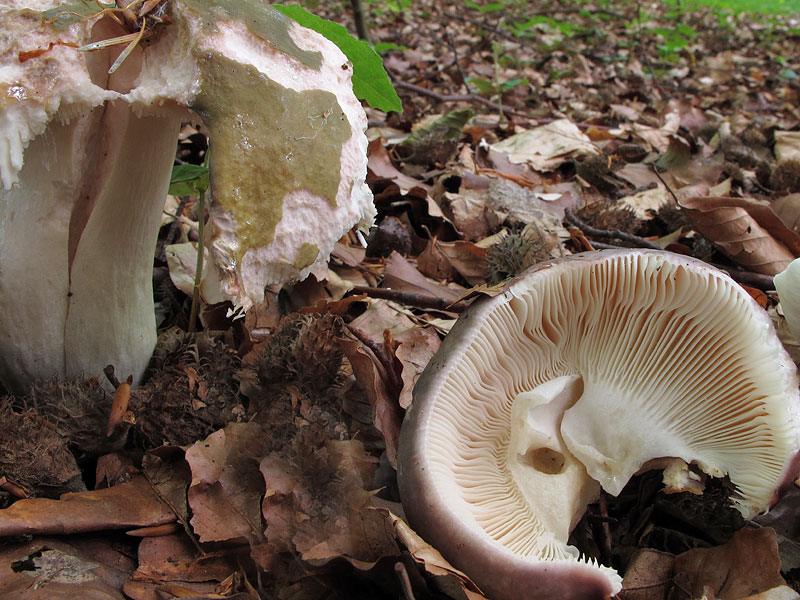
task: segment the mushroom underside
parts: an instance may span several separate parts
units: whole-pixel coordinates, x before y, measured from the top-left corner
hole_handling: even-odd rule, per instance
[[[489,546],[517,559],[563,565],[580,561],[579,552],[567,543],[570,532],[601,488],[616,496],[634,473],[658,458],[670,458],[670,485],[697,490],[696,476],[686,464],[715,477],[728,476],[736,491],[731,501],[747,518],[771,506],[798,449],[797,382],[795,370],[764,315],[744,291],[726,277],[693,260],[657,252],[624,252],[561,261],[517,279],[507,290],[458,323],[418,385],[401,441],[401,490],[410,520],[441,549],[448,547],[445,534],[425,513],[425,504],[451,516],[470,531],[463,545]],[[470,574],[482,571],[451,554],[445,556]],[[617,589],[619,577],[603,566],[597,572],[611,581],[609,589]],[[477,575],[476,582],[491,592],[498,583]]]

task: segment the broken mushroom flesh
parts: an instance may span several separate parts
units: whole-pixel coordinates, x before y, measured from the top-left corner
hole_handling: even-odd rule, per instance
[[[515,598],[523,588],[530,598],[606,598],[620,590],[621,580],[614,570],[583,558],[568,542],[569,533],[601,488],[615,496],[639,470],[662,458],[670,458],[667,478],[669,487],[697,491],[697,478],[687,464],[713,477],[727,477],[734,488],[732,504],[747,518],[774,504],[781,487],[795,478],[800,437],[798,382],[795,368],[776,336],[766,313],[729,277],[697,260],[664,252],[633,250],[587,253],[537,266],[511,282],[501,295],[477,303],[462,315],[421,377],[402,428],[398,473],[403,506],[413,527],[457,567],[465,571],[492,599]]]
[[[10,390],[24,391],[34,379],[70,375],[96,375],[111,362],[122,375],[141,376],[154,348],[156,327],[152,294],[152,261],[181,122],[199,121],[210,136],[211,201],[208,245],[222,294],[245,309],[285,283],[323,272],[334,243],[352,226],[369,226],[375,213],[366,178],[366,116],[351,87],[351,67],[337,46],[256,0],[163,0],[135,24],[137,28],[147,22],[146,37],[111,75],[109,69],[126,46],[103,42],[132,32],[95,3],[12,1],[0,8],[0,204],[4,217],[0,230],[0,246],[4,267],[0,274],[0,378]],[[97,51],[78,50],[99,41]]]

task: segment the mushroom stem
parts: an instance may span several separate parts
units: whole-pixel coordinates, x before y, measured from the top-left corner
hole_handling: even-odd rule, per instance
[[[160,214],[168,187],[179,125],[194,110],[209,134],[212,149],[209,257],[213,280],[223,296],[246,309],[264,298],[264,291],[321,272],[337,239],[354,225],[368,226],[376,213],[366,181],[366,114],[352,90],[350,63],[332,42],[292,21],[267,4],[245,0],[170,0],[147,12],[147,22],[135,23],[136,34],[147,28],[148,44],[131,44],[124,50],[114,42],[131,39],[130,23],[123,25],[101,6],[90,16],[77,15],[66,0],[46,0],[35,11],[25,0],[0,3],[0,88],[6,94],[0,105],[0,207],[4,210],[0,233],[0,378],[11,391],[23,391],[37,378],[98,374],[104,365],[112,362],[122,377],[141,377],[156,341],[151,278]]]
[[[137,381],[147,364],[157,339],[152,290],[152,259],[156,245],[160,215],[168,186],[182,113],[166,116],[137,116],[126,103],[114,102],[76,118],[66,125],[52,121],[44,133],[33,140],[26,154],[19,185],[0,192],[0,205],[9,225],[2,230],[1,250],[5,264],[0,274],[0,366],[0,378],[9,390],[24,392],[37,377],[99,376],[102,365],[112,363],[123,377],[132,374]]]
[[[94,375],[99,365],[113,363],[121,377],[132,375],[137,382],[146,368],[156,342],[156,327],[152,283],[152,262],[157,242],[160,219],[168,189],[182,115],[136,117],[130,107],[111,105],[109,118],[115,121],[111,130],[116,138],[108,141],[108,151],[99,165],[105,180],[76,248],[70,271],[70,293],[65,331],[65,372],[67,376],[80,374]]]
[[[784,271],[775,275],[773,280],[787,324],[796,341],[800,342],[800,259],[794,259]]]

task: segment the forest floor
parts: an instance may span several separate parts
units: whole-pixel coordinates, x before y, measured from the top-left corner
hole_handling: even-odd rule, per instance
[[[399,432],[416,381],[462,310],[477,297],[494,294],[508,278],[543,260],[610,247],[659,248],[694,257],[725,270],[769,313],[791,359],[800,361],[800,348],[786,327],[772,281],[800,252],[800,16],[763,16],[674,8],[657,2],[482,2],[438,0],[378,0],[368,4],[370,35],[403,102],[403,114],[368,109],[369,174],[379,218],[365,243],[353,231],[336,244],[326,278],[291,285],[242,317],[232,320],[225,305],[202,306],[202,333],[188,336],[193,256],[197,234],[196,198],[169,199],[167,212],[184,214],[165,219],[154,269],[161,337],[145,383],[132,391],[122,384],[113,398],[97,380],[42,382],[25,398],[6,397],[0,409],[0,598],[92,598],[380,599],[483,599],[480,589],[405,522],[396,477]],[[662,493],[661,472],[651,471],[634,477],[616,498],[606,494],[591,504],[569,538],[582,552],[625,575],[620,598],[642,600],[705,598],[797,598],[800,587],[800,490],[792,486],[768,515],[746,522],[730,504],[727,482],[708,479],[705,494]],[[179,161],[202,163],[206,138],[186,125],[178,150]],[[356,31],[349,6],[309,5],[309,10]]]

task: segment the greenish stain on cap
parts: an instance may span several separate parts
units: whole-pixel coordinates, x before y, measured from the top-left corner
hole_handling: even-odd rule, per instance
[[[323,90],[296,91],[282,86],[251,66],[238,63],[215,52],[204,52],[197,58],[201,89],[190,106],[200,115],[208,129],[211,156],[210,165],[211,187],[215,202],[234,215],[240,244],[236,257],[238,265],[247,249],[265,246],[273,241],[275,229],[282,217],[284,200],[288,193],[302,190],[324,197],[335,207],[339,185],[342,147],[352,134],[351,127],[334,94]]]
[[[270,6],[263,0],[174,0],[181,2],[189,9],[194,11],[201,17],[204,31],[218,31],[217,22],[233,21],[245,24],[252,34],[282,52],[296,58],[308,67],[319,70],[322,64],[321,52],[304,50],[298,47],[288,32],[295,22]]]

